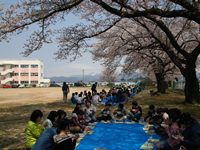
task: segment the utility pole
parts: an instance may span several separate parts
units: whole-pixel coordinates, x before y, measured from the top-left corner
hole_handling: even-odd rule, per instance
[[[82,80],[84,84],[84,68],[82,71]]]

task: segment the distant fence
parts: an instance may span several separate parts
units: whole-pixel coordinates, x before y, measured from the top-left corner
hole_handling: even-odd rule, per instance
[[[185,85],[185,81],[176,81],[178,82],[173,82],[172,84],[172,88],[175,89],[184,89]],[[199,87],[200,85],[200,80],[199,82]]]
[[[185,81],[177,81],[179,82],[175,82],[174,85],[174,89],[184,89],[185,85]]]

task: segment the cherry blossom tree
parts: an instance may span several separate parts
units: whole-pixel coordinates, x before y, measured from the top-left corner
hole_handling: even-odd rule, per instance
[[[105,81],[109,83],[112,83],[116,81],[116,77],[117,75],[115,71],[116,71],[116,70],[112,68],[107,66],[106,68],[105,66],[100,76],[100,80],[103,81]]]
[[[125,19],[123,19],[118,23],[108,32],[101,34],[98,38],[98,42],[94,46],[92,53],[95,60],[102,61],[105,66],[111,68],[115,71],[118,67],[122,67],[122,71],[127,74],[131,74],[134,71],[139,69],[143,71],[143,73],[147,74],[151,78],[153,73],[154,75],[153,79],[156,79],[157,83],[157,88],[158,92],[165,93],[166,85],[166,79],[171,80],[175,78],[179,74],[180,74],[176,66],[172,62],[166,53],[162,51],[162,49],[158,43],[151,37],[151,35],[141,27],[135,24],[135,26],[131,25],[135,22]]]

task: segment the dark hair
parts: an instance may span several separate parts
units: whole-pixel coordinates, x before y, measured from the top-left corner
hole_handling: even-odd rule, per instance
[[[62,116],[63,114],[65,118],[67,114],[66,113],[64,110],[59,110],[57,111],[58,119],[59,120],[63,119],[62,118]]]
[[[109,106],[110,108],[111,104],[110,103],[106,103],[105,107],[106,106]]]
[[[153,110],[154,108],[155,110],[155,106],[151,104],[150,106],[149,104],[149,109]]]
[[[66,128],[69,129],[69,121],[65,119],[63,120],[61,120],[58,125],[57,128],[56,132],[57,132],[58,135],[62,130],[66,130]]]
[[[124,108],[124,105],[120,103],[118,106],[121,110],[122,109]]]
[[[39,117],[43,117],[43,114],[41,110],[34,110],[31,115],[30,120],[34,122],[36,122],[37,118]]]
[[[50,120],[51,120],[52,124],[55,120],[55,119],[58,115],[59,114],[55,111],[51,111],[48,116],[47,118]]]
[[[191,113],[183,113],[180,118],[180,123],[186,125],[187,126],[191,126],[197,122],[190,114]]]
[[[181,115],[181,111],[180,110],[176,108],[171,108],[173,109],[169,109],[168,112],[169,118],[173,121],[171,122],[176,122],[179,118],[180,120]]]
[[[166,113],[164,112],[168,113],[168,108],[163,108],[159,107],[161,108],[157,108],[156,112],[159,114],[164,113]]]
[[[137,106],[138,106],[138,105],[137,101],[133,101],[132,104],[132,105]]]
[[[72,113],[76,113],[77,115],[77,112],[82,108],[78,107],[82,105],[79,103],[77,103]]]
[[[80,109],[75,113],[78,115],[85,115],[84,111]]]
[[[66,82],[63,82],[63,86],[66,86]]]

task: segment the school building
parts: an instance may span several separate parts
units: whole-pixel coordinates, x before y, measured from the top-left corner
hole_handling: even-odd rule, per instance
[[[23,85],[35,85],[46,84],[50,84],[50,79],[44,79],[44,63],[39,60],[0,60],[0,85],[11,85],[16,84]]]

